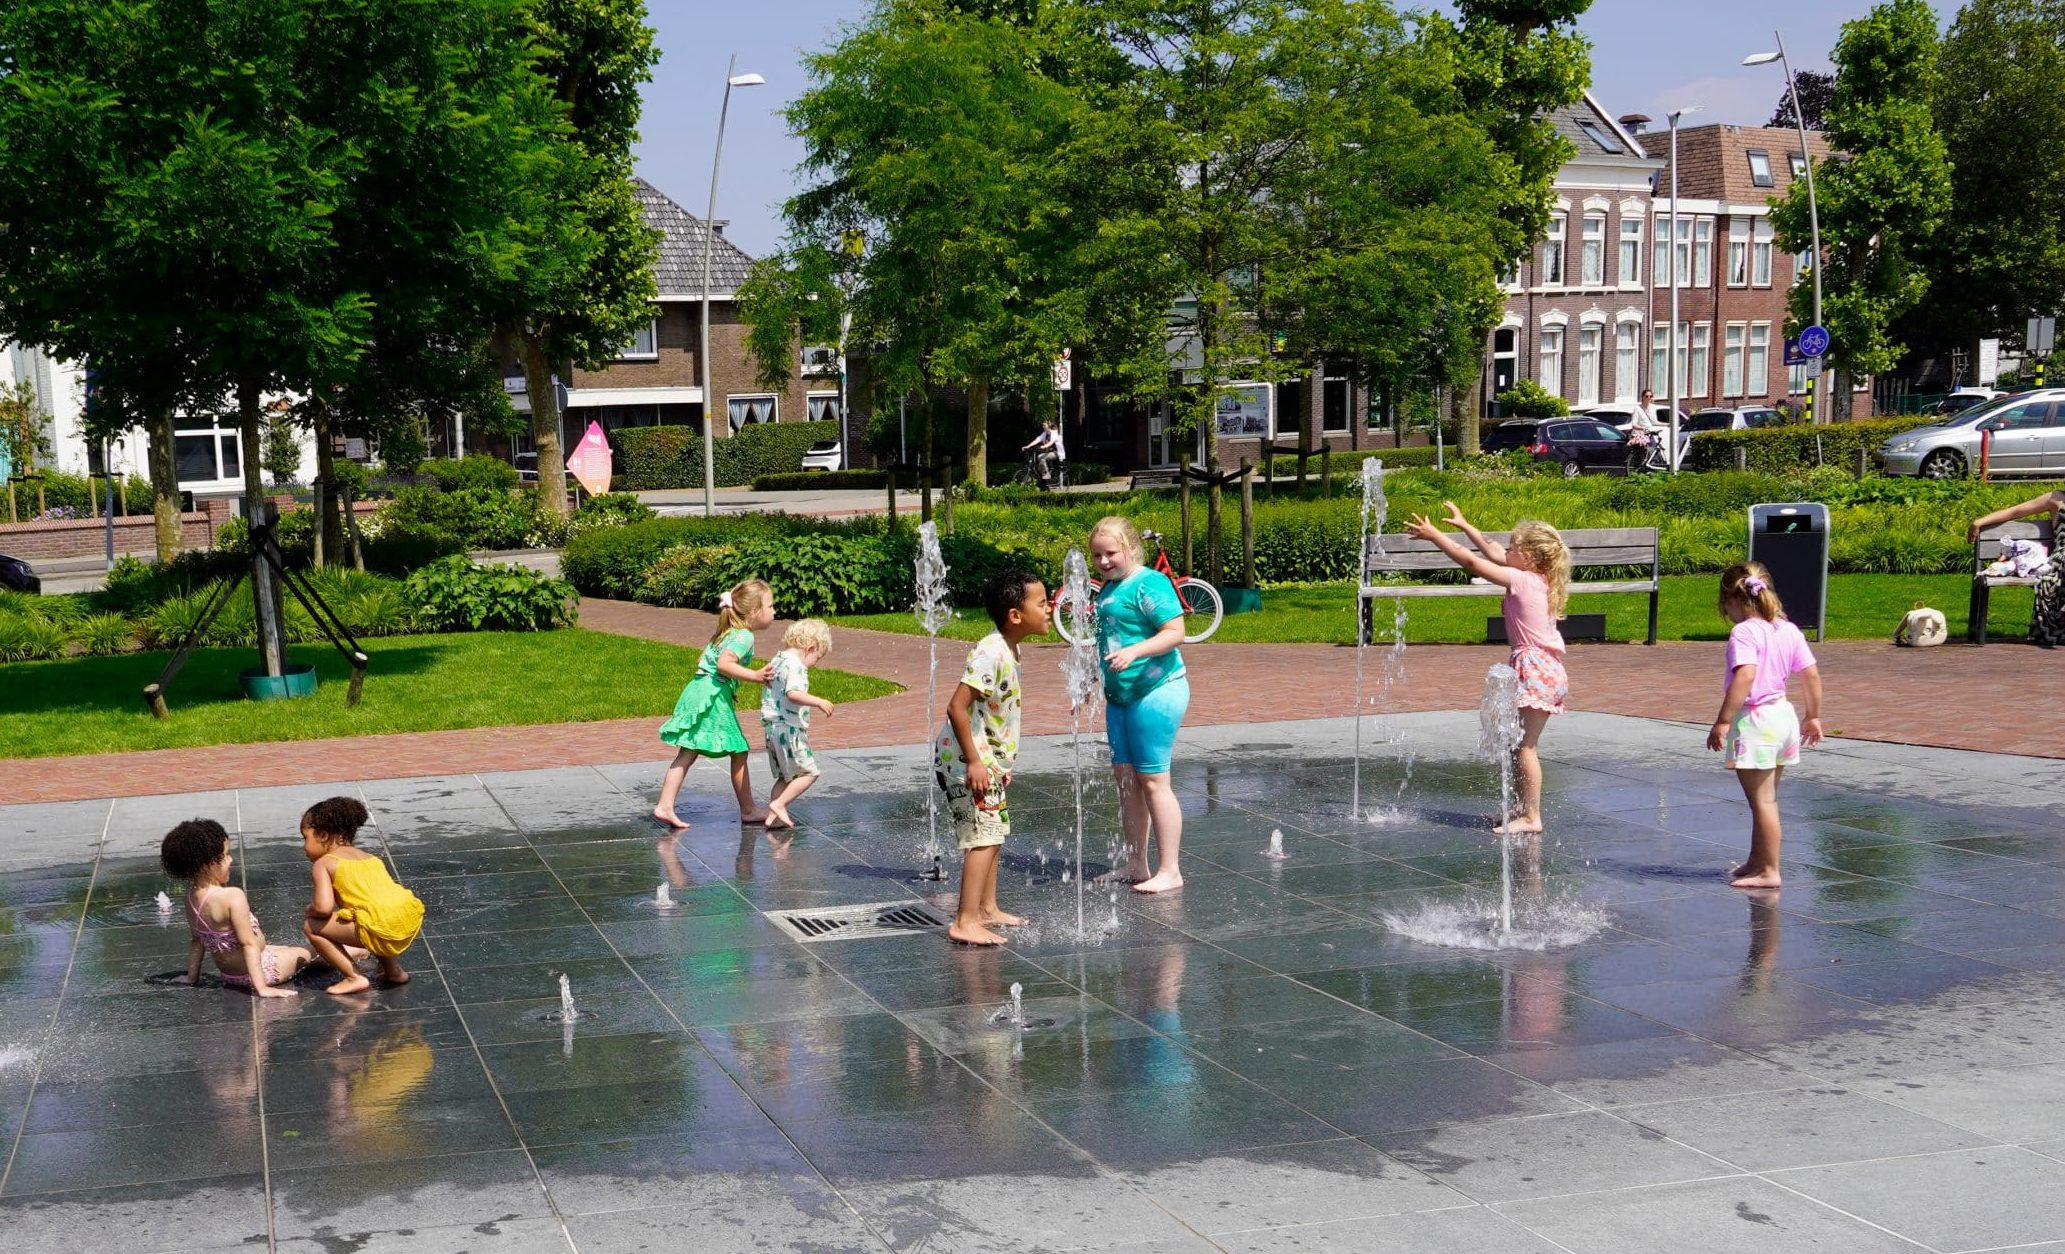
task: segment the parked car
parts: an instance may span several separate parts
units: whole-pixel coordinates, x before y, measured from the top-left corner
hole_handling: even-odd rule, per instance
[[[1536,460],[1558,462],[1565,477],[1574,477],[1589,471],[1606,473],[1626,471],[1628,458],[1626,435],[1603,420],[1583,415],[1564,418],[1511,420],[1500,424],[1484,441],[1484,451],[1492,453],[1520,450],[1532,454]]]
[[[814,442],[801,457],[800,469],[804,471],[820,470],[833,471],[841,468],[843,458],[841,442],[837,439]]]
[[[1784,417],[1773,407],[1752,407],[1724,408],[1716,407],[1698,410],[1680,423],[1681,433],[1698,434],[1714,431],[1756,429],[1784,425]]]
[[[1612,403],[1587,407],[1577,412],[1577,416],[1591,418],[1605,422],[1624,432],[1633,424],[1640,406],[1633,403]],[[1667,404],[1657,403],[1652,406],[1651,415],[1654,424],[1658,426],[1669,426],[1669,408]]]
[[[1953,392],[1935,403],[1920,410],[1918,415],[1926,417],[1945,417],[1955,415],[2000,397],[2005,394],[1992,389],[1962,389]]]
[[[29,564],[24,560],[0,554],[0,586],[13,591],[35,595],[41,592],[40,579]]]
[[[2046,389],[2000,397],[1887,439],[1877,454],[1887,474],[1944,479],[1961,477],[1977,472],[1983,442],[1990,475],[2065,475],[2065,388]]]

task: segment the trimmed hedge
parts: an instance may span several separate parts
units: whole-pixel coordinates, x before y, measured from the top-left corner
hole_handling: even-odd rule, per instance
[[[1824,465],[1855,471],[1861,449],[1869,465],[1871,456],[1888,437],[1926,424],[1926,420],[1913,417],[1897,417],[1809,426],[1805,425],[1703,433],[1690,440],[1683,468],[1696,471],[1735,471],[1737,450],[1744,450],[1747,471],[1768,474],[1787,474]]]
[[[732,545],[767,537],[808,532],[848,530],[852,525],[826,520],[796,518],[787,515],[751,513],[716,517],[665,517],[579,533],[567,542],[561,559],[562,573],[582,595],[628,600],[637,598],[648,574],[666,552],[678,546]],[[862,525],[873,525],[871,520],[862,520]]]
[[[751,486],[756,491],[780,492],[842,489],[884,489],[888,486],[889,472],[884,470],[862,469],[799,472],[761,475],[753,480]]]
[[[703,483],[702,445],[695,428],[679,425],[625,428],[609,434],[617,470],[616,488],[621,491],[641,491],[698,487]],[[714,450],[715,483],[719,486],[743,486],[762,476],[797,472],[803,455],[816,442],[840,438],[837,421],[754,424],[716,443]]]

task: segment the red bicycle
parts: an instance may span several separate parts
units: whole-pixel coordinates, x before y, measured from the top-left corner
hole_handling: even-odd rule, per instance
[[[1224,617],[1223,602],[1215,587],[1206,581],[1178,574],[1169,561],[1159,532],[1143,531],[1142,543],[1154,545],[1153,559],[1147,565],[1169,579],[1175,591],[1185,619],[1185,643],[1197,643],[1212,637]],[[1050,602],[1056,629],[1069,643],[1080,643],[1094,638],[1094,606],[1077,604],[1065,595],[1065,589],[1057,589]],[[1103,581],[1093,578],[1089,581],[1092,599],[1102,589]]]

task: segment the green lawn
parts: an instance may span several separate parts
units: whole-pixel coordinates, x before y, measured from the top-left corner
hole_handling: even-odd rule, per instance
[[[698,650],[575,628],[541,633],[478,633],[380,638],[362,641],[370,661],[360,706],[344,707],[348,667],[329,645],[294,645],[292,660],[315,664],[322,682],[315,696],[290,702],[256,703],[242,699],[237,674],[256,660],[250,648],[198,650],[167,692],[171,718],[158,722],[143,709],[141,689],[156,678],[168,655],[158,652],[0,665],[0,757],[26,757],[635,717],[664,720],[696,664]],[[813,672],[812,691],[842,704],[898,691],[885,680],[822,668]],[[759,686],[741,685],[737,704],[757,710]]]
[[[1954,640],[1964,637],[1970,581],[1964,575],[1850,575],[1831,575],[1827,628],[1828,638],[1889,638],[1902,615],[1919,600],[1945,613]],[[1266,588],[1260,612],[1228,616],[1212,640],[1216,643],[1294,642],[1351,643],[1354,637],[1353,584],[1343,582]],[[1665,640],[1724,640],[1727,624],[1716,611],[1717,576],[1666,576],[1660,602],[1658,637]],[[1408,598],[1406,639],[1414,643],[1482,642],[1486,617],[1498,614],[1497,597]],[[1640,641],[1646,634],[1647,596],[1617,594],[1573,596],[1569,609],[1574,613],[1604,612],[1612,639]],[[2028,589],[2000,589],[1994,595],[1989,638],[2016,639],[2027,633],[2032,595]],[[910,613],[833,618],[833,624],[909,633],[921,632]],[[981,611],[963,609],[941,634],[972,641],[987,633],[989,625]],[[1382,601],[1378,610],[1379,635],[1387,633],[1391,602]]]

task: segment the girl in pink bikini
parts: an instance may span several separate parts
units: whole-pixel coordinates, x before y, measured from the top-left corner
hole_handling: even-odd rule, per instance
[[[189,985],[199,982],[203,952],[212,954],[224,984],[269,998],[293,996],[294,990],[280,986],[297,975],[311,961],[311,951],[300,946],[269,945],[252,913],[244,890],[228,885],[232,862],[227,831],[214,820],[188,820],[172,828],[161,842],[161,863],[169,877],[189,884],[184,901],[191,934],[187,971],[173,982]]]

